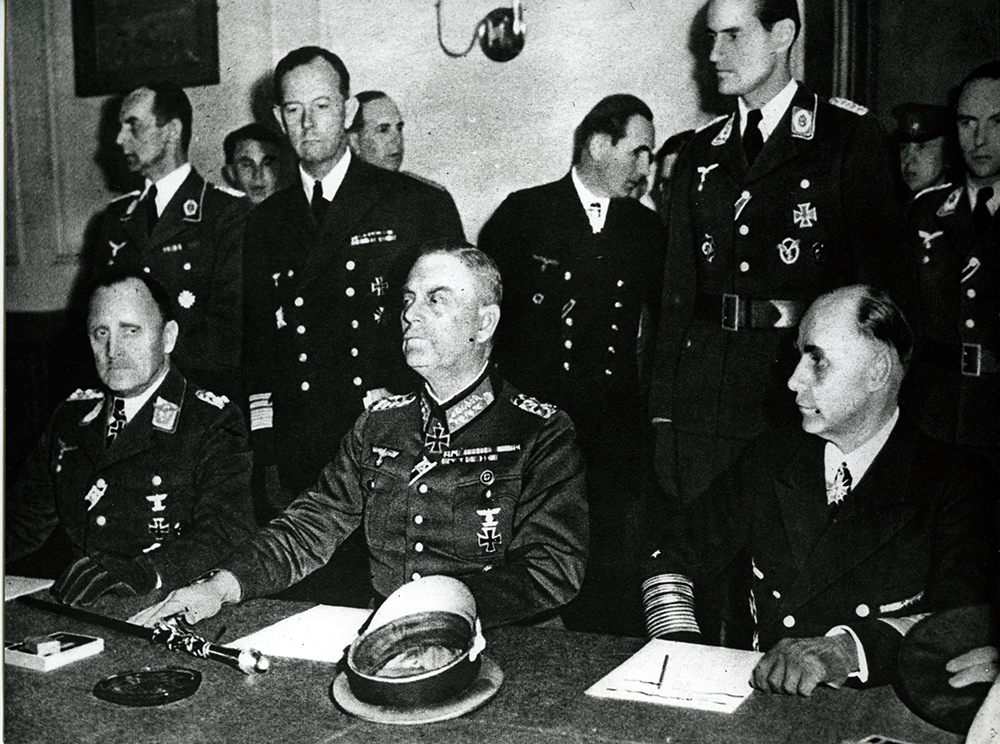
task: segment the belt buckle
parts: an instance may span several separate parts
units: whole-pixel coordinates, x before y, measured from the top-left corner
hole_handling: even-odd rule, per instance
[[[740,327],[740,298],[737,294],[723,293],[722,298],[722,306],[721,325],[724,330],[737,331]]]
[[[982,348],[981,344],[975,343],[962,343],[961,366],[961,372],[963,376],[978,377],[981,375],[982,354]]]

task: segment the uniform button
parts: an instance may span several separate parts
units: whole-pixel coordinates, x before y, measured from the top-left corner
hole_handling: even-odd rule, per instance
[[[482,569],[483,573],[489,571],[494,567],[490,564],[486,564]]]
[[[605,374],[609,376],[613,374],[612,370],[610,369],[606,369],[605,372]]]
[[[302,391],[307,391],[310,389],[310,385],[308,381],[305,381],[301,383],[301,387]]]
[[[492,498],[493,494],[491,490],[487,489],[484,494],[485,498],[489,499]]]
[[[355,319],[351,321],[351,326],[354,330],[359,328],[359,321]]]
[[[570,271],[566,271],[564,274],[564,280],[568,281],[571,279],[572,275]]]
[[[145,273],[150,273],[150,269],[147,265],[146,267],[143,267],[144,274]]]
[[[356,386],[360,387],[362,384],[362,378],[356,376],[353,380],[353,384]]]
[[[296,330],[298,334],[303,335],[301,334],[305,334],[306,330],[306,329],[304,325],[299,325]]]
[[[618,280],[617,283],[617,287],[621,288],[622,286],[623,288],[624,283],[622,280]]]
[[[803,179],[800,183],[800,187],[804,189],[806,189],[810,187],[810,181],[807,179]]]
[[[965,327],[971,329],[975,327],[975,321],[970,318],[965,320]]]
[[[685,348],[690,348],[692,345],[692,341],[689,339],[688,338],[685,342]]]
[[[58,472],[56,473],[61,472],[62,468],[61,464],[60,464],[56,466],[55,471]]]
[[[858,605],[855,611],[858,617],[863,618],[870,616],[870,609],[867,604],[861,603],[863,604]]]
[[[306,353],[305,352],[301,353],[300,353],[298,358],[300,362],[306,362],[308,358]]]
[[[95,521],[98,526],[105,526],[107,521],[105,515],[101,515],[97,517]]]
[[[414,581],[418,580],[422,577],[419,573],[415,572],[411,575],[411,579]]]
[[[796,621],[793,615],[786,615],[783,620],[783,625],[787,628],[791,628],[795,626]]]
[[[615,352],[615,348],[612,346],[610,346],[609,345],[608,350],[610,353],[614,353]]]
[[[351,297],[355,296],[355,289],[352,287],[348,287],[345,291],[346,296]]]
[[[419,515],[415,515],[413,520],[415,524],[419,525],[423,523],[424,520],[422,516],[422,515],[417,514]]]
[[[289,277],[290,278],[294,276],[294,270],[290,269],[287,272],[287,277]]]
[[[304,301],[302,297],[296,297],[294,301],[294,306],[299,307],[303,306]]]
[[[612,324],[611,328],[612,328],[613,331],[618,331],[619,329],[617,324]]]
[[[564,362],[563,365],[565,370],[569,372],[570,366],[569,362]]]
[[[568,327],[573,325],[573,321],[572,317],[569,317],[565,318],[565,323]]]
[[[571,349],[573,345],[572,340],[568,339],[564,341],[564,345],[566,349]]]
[[[104,489],[108,486],[106,482],[103,478],[99,478],[96,482],[96,487],[100,489]]]
[[[751,194],[748,190],[744,190],[741,194],[741,198],[744,200],[750,199],[751,198]]]
[[[745,273],[749,271],[750,267],[749,263],[745,261],[740,263],[740,271]]]
[[[775,599],[779,599],[781,598],[781,594],[778,590],[774,590],[773,589],[772,594]]]
[[[417,552],[423,552],[424,547],[423,543],[419,542],[416,542],[414,546],[414,550]]]
[[[155,486],[160,486],[162,482],[162,478],[158,475],[154,475],[151,480],[152,485]]]
[[[348,260],[345,265],[346,269],[350,271],[354,270],[356,265],[354,261],[352,260]]]
[[[930,257],[927,255],[923,255],[921,259],[922,264],[926,264],[930,262]]]
[[[428,488],[427,484],[421,484],[418,488],[418,492],[422,494],[426,494],[428,490]]]
[[[968,298],[974,298],[976,297],[976,293],[975,289],[971,288],[969,288],[966,293]]]
[[[188,262],[183,265],[183,269],[186,271],[190,271],[191,269],[191,264]]]
[[[745,224],[744,224],[739,227],[738,231],[740,235],[745,236],[749,233],[749,227]]]
[[[352,348],[350,353],[353,357],[357,357],[360,351],[356,348]]]
[[[619,309],[623,307],[623,304],[620,302],[616,302],[615,301],[614,306],[616,309]]]

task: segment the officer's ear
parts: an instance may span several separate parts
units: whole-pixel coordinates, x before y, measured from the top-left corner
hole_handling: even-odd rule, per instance
[[[785,18],[776,22],[769,33],[772,50],[777,54],[783,57],[787,56],[795,40],[795,22],[789,18]]]
[[[475,336],[477,343],[484,343],[493,337],[499,322],[500,314],[500,307],[496,304],[490,304],[481,307],[479,310],[479,325]]]
[[[179,326],[175,320],[171,320],[164,325],[163,334],[163,345],[165,354],[170,354],[175,347],[179,332]]]
[[[276,103],[272,108],[272,112],[283,134],[288,135],[287,129],[282,113],[282,107]]]
[[[886,387],[890,380],[894,365],[893,361],[894,353],[887,344],[879,344],[879,347],[873,358],[869,367],[868,376],[868,388],[870,392],[876,392]]]
[[[603,132],[596,132],[589,139],[585,148],[593,161],[602,161],[609,150],[613,147],[610,134]]]
[[[345,130],[350,129],[360,108],[360,104],[356,97],[351,96],[345,102],[345,115],[344,126]]]

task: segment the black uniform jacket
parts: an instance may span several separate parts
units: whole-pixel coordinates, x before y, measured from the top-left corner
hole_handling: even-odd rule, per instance
[[[587,556],[588,526],[583,468],[569,416],[552,406],[524,396],[497,376],[486,377],[463,397],[449,403],[448,428],[425,440],[428,399],[425,392],[384,399],[362,414],[315,485],[303,492],[280,516],[222,565],[238,577],[245,598],[270,594],[297,581],[324,564],[353,529],[364,523],[374,590],[384,598],[407,581],[433,574],[453,575],[469,585],[485,628],[523,620],[566,604],[579,591]]]
[[[406,270],[405,252],[426,241],[443,238],[464,239],[459,215],[449,194],[409,177],[374,167],[353,156],[343,181],[321,224],[317,227],[299,180],[255,208],[248,221],[245,248],[246,345],[244,370],[249,397],[251,439],[256,467],[277,466],[283,488],[295,493],[314,482],[318,473],[335,453],[342,437],[362,411],[367,390],[384,387],[399,393],[413,386],[402,356],[398,303]]]
[[[899,302],[908,303],[915,293],[915,274],[903,244],[902,218],[894,200],[891,174],[899,167],[890,159],[885,137],[874,118],[849,101],[837,107],[801,86],[752,166],[746,164],[737,112],[697,132],[678,158],[672,190],[669,243],[652,396],[652,416],[670,420],[679,431],[747,440],[770,424],[797,422],[797,413],[784,385],[795,365],[794,343],[796,318],[782,328],[757,327],[729,330],[722,327],[723,294],[761,302],[753,309],[758,321],[778,322],[781,312],[765,303],[770,300],[796,302],[800,314],[816,296],[843,285],[864,282],[888,288]]]
[[[73,560],[85,556],[135,557],[145,554],[167,589],[183,585],[214,566],[253,530],[249,486],[251,462],[242,415],[235,405],[193,386],[173,368],[153,395],[116,437],[110,448],[106,446],[108,396],[96,390],[79,390],[57,408],[21,479],[6,497],[6,559],[8,564],[40,548],[54,530],[61,529],[69,539]]]
[[[735,558],[751,582],[759,649],[766,650],[783,637],[816,637],[841,624],[850,626],[861,640],[867,656],[872,684],[885,683],[894,669],[900,634],[877,618],[905,616],[993,600],[997,570],[995,502],[997,491],[996,477],[982,459],[959,448],[934,442],[901,416],[884,447],[833,518],[826,501],[824,477],[824,440],[797,430],[767,432],[756,439],[739,460],[665,532],[660,551],[647,563],[645,575],[680,572],[694,580],[696,598]]]
[[[966,188],[948,184],[920,195],[912,204],[908,215],[909,236],[919,273],[921,325],[926,339],[910,374],[911,409],[917,422],[931,435],[944,440],[990,449],[995,453],[1000,449],[1000,252],[1000,216],[994,215],[989,232],[977,235]]]
[[[503,278],[504,296],[495,359],[502,374],[527,393],[554,403],[571,415],[583,442],[601,437],[611,421],[623,430],[636,425],[640,412],[639,366],[637,344],[643,307],[651,320],[658,316],[663,256],[666,246],[666,231],[656,214],[631,199],[611,199],[603,231],[594,235],[570,173],[560,180],[509,195],[482,229],[478,246],[496,260]],[[642,330],[652,336],[650,323]]]
[[[91,274],[98,275],[109,267],[145,271],[163,285],[171,296],[174,313],[181,331],[171,360],[198,385],[226,384],[227,391],[234,390],[241,356],[242,316],[241,242],[243,220],[249,208],[245,201],[224,193],[192,170],[161,214],[151,235],[147,234],[145,216],[137,191],[119,199],[109,206],[103,218],[100,238],[95,250]]]

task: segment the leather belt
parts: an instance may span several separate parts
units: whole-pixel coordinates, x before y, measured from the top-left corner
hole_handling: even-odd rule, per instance
[[[792,328],[797,326],[808,305],[805,301],[795,300],[762,300],[743,297],[735,294],[712,295],[701,293],[696,298],[694,315],[698,318],[714,324],[719,324],[723,329],[734,331],[752,328]]]
[[[976,343],[952,344],[928,340],[923,343],[921,354],[921,361],[942,368],[948,371],[959,371],[963,376],[978,377],[987,374],[995,374],[1000,372],[1000,365],[996,353]]]

